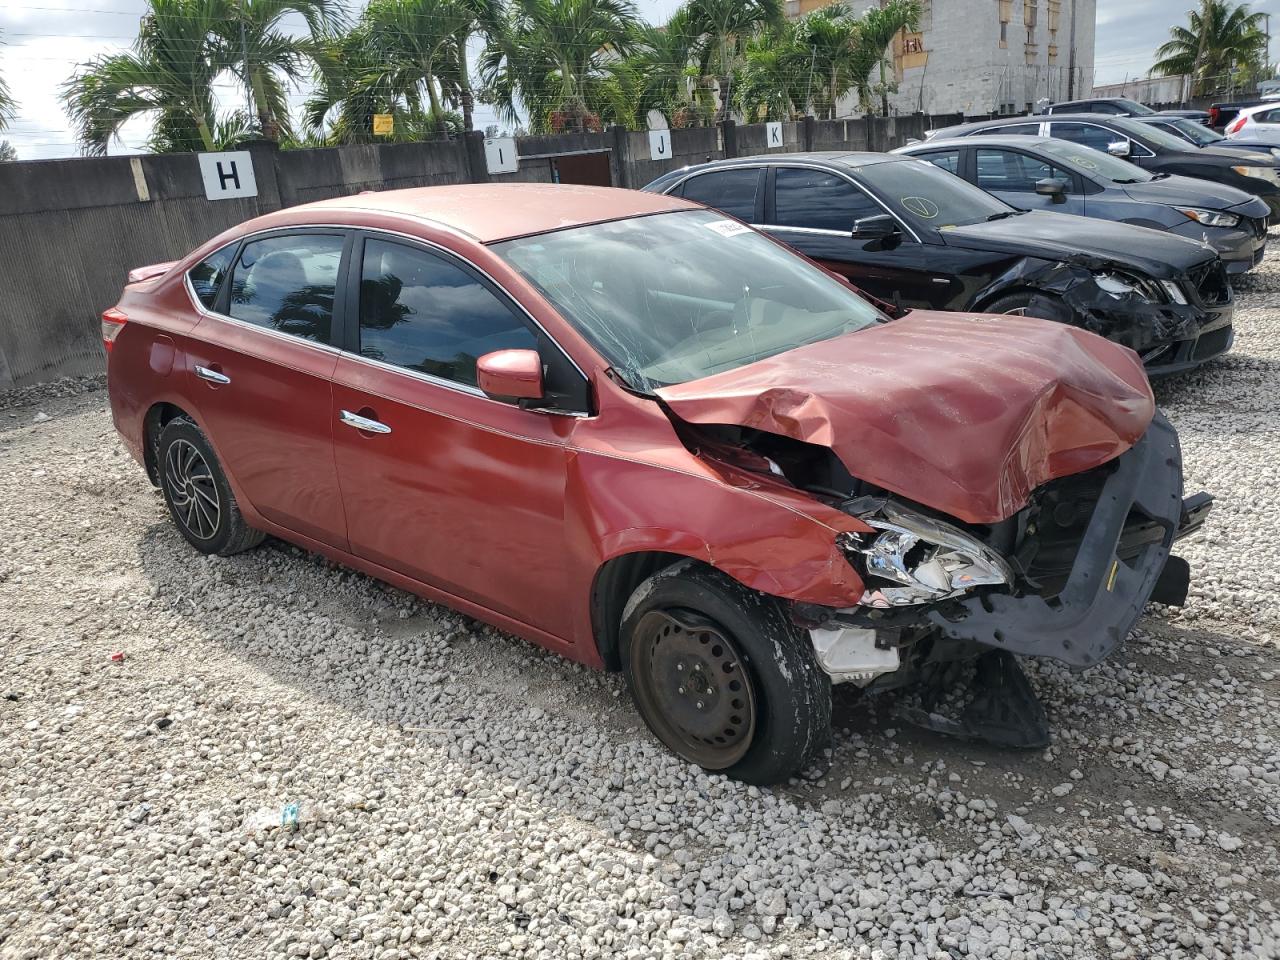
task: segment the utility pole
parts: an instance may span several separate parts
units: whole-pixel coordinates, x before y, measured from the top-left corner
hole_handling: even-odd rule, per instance
[[[1076,51],[1076,0],[1070,0],[1070,34],[1069,39],[1068,86],[1066,99],[1070,101],[1075,99]]]
[[[246,123],[252,123],[254,114],[253,106],[252,83],[250,72],[250,65],[247,45],[243,4],[242,0],[238,7],[240,16],[240,35],[242,46],[242,51],[245,87],[246,87]]]

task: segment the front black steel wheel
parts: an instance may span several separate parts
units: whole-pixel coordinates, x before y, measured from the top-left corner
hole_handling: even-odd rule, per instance
[[[721,572],[692,561],[682,561],[653,575],[636,589],[620,623],[620,651],[624,675],[638,711],[656,737],[682,759],[749,783],[770,784],[784,780],[811,764],[830,739],[830,681],[818,666],[809,637],[791,622],[778,601],[750,590]]]
[[[664,742],[681,744],[677,752],[709,770],[724,770],[740,760],[750,748],[754,736],[756,707],[754,685],[733,641],[716,625],[688,610],[653,609],[637,622],[630,644],[631,674],[634,678],[634,694],[641,713],[662,728],[659,736]]]

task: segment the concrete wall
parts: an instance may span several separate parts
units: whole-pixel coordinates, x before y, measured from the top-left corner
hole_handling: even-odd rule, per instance
[[[129,268],[175,259],[227,228],[278,208],[357,192],[487,180],[554,181],[554,155],[588,152],[608,154],[612,183],[638,189],[669,170],[710,160],[767,153],[766,125],[726,126],[673,130],[670,159],[651,160],[648,133],[613,129],[604,133],[520,138],[520,172],[491,177],[486,173],[479,136],[448,142],[368,145],[281,152],[268,144],[250,145],[259,192],[257,198],[207,201],[196,156],[190,154],[0,163],[0,391],[60,377],[101,372],[103,363],[98,316],[117,300]],[[959,118],[898,117],[784,124],[784,150],[887,150]]]

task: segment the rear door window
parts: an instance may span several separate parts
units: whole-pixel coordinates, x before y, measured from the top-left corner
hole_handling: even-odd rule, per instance
[[[1128,139],[1123,134],[1092,124],[1065,122],[1052,122],[1050,128],[1050,136],[1067,140],[1105,152],[1110,143]]]
[[[850,233],[856,220],[886,213],[868,194],[840,176],[821,170],[783,167],[776,170],[774,221],[777,225],[829,230]]]
[[[705,204],[748,222],[756,222],[757,200],[759,186],[764,170],[760,168],[714,171],[693,177],[685,182],[682,194],[684,198]]]
[[[538,349],[537,339],[526,323],[475,276],[453,261],[413,246],[369,238],[365,241],[361,274],[359,352],[364,357],[471,386],[477,386],[476,360],[481,356],[500,349]]]
[[[959,150],[949,150],[914,155],[952,174],[959,174]]]
[[[318,343],[330,343],[335,296],[345,238],[342,234],[290,234],[250,241],[244,245],[233,270],[229,314],[235,319]]]
[[[1015,135],[1038,136],[1040,131],[1039,121],[1034,123],[1021,123],[988,128],[978,131],[979,135]]]
[[[197,298],[206,309],[214,309],[221,286],[230,269],[237,245],[233,243],[218,250],[189,270],[188,279]]]

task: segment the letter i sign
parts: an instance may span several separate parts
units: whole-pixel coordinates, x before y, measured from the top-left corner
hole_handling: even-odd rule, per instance
[[[199,165],[207,199],[215,200],[258,196],[251,154],[245,150],[236,152],[202,153],[198,155]]]

